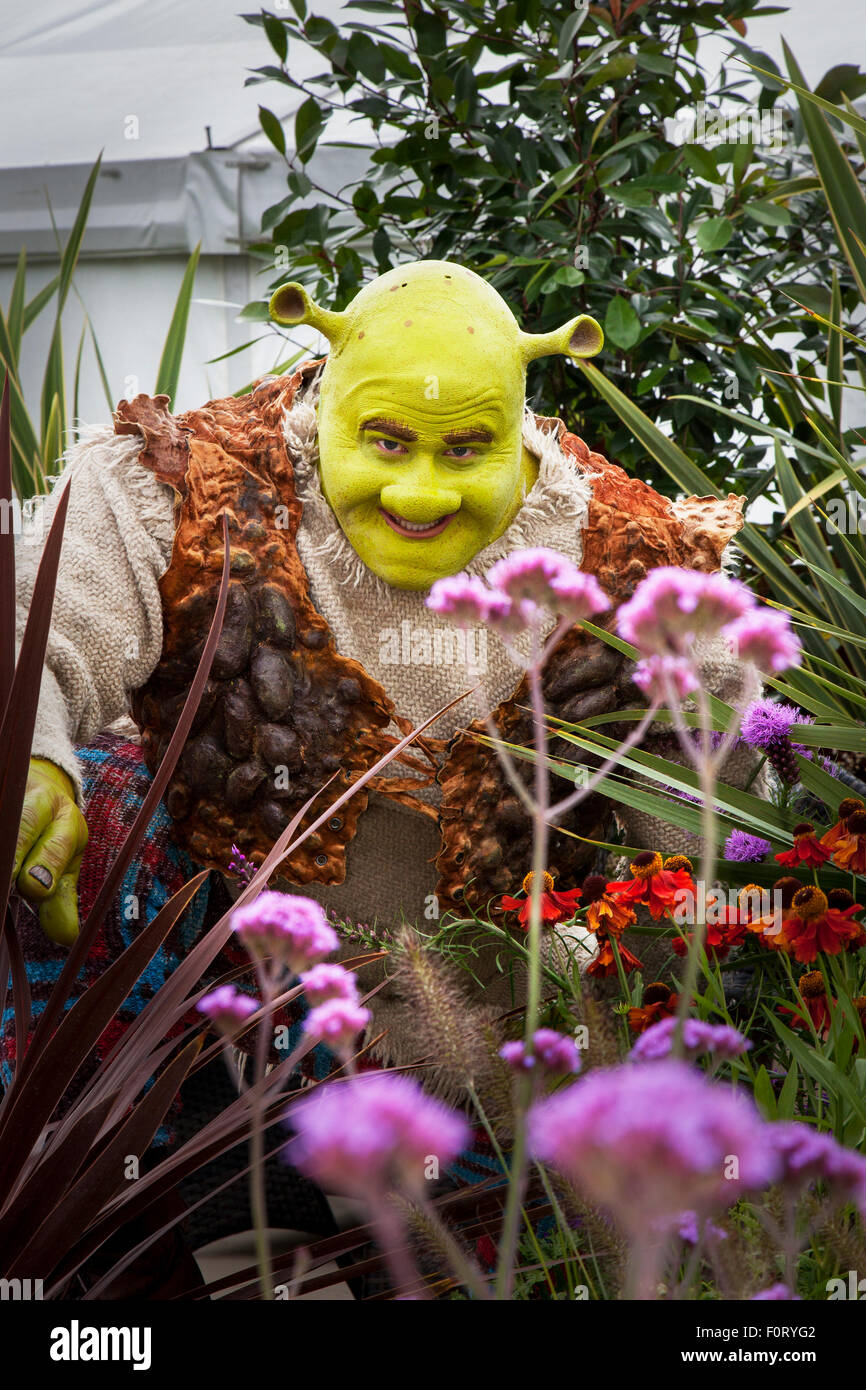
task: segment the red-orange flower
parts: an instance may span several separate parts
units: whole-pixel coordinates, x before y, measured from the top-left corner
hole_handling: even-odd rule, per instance
[[[575,915],[583,891],[579,888],[561,892],[555,890],[553,877],[545,871],[543,891],[541,897],[541,917],[544,924],[552,924],[567,920]],[[519,915],[519,922],[524,931],[528,931],[531,911],[531,893],[533,873],[529,872],[523,879],[522,890],[526,896],[522,898],[503,896],[499,906],[506,911],[516,911]]]
[[[632,878],[621,882],[608,882],[606,892],[629,906],[643,905],[648,907],[653,919],[658,920],[672,911],[686,893],[695,894],[696,888],[690,872],[690,862],[683,856],[677,856],[665,863],[658,852],[644,850],[631,861]],[[672,869],[666,866],[673,862],[678,866]]]
[[[796,877],[789,875],[776,880],[773,885],[773,912],[766,914],[757,914],[749,919],[747,926],[748,930],[758,935],[760,941],[764,946],[790,954],[792,949],[787,941],[781,936],[781,926],[793,913],[793,898],[803,885]],[[741,901],[751,889],[745,887],[740,894]]]
[[[642,963],[624,946],[619,943],[624,930],[636,921],[636,914],[631,908],[606,893],[606,879],[601,874],[591,874],[585,880],[583,886],[584,897],[587,901],[586,923],[599,940],[599,949],[595,959],[587,968],[587,974],[604,977],[617,974],[616,958],[612,942],[617,941],[620,959],[626,973],[642,967]]]
[[[796,984],[809,1017],[818,1033],[825,1038],[829,1035],[832,1018],[831,1002],[827,997],[825,983],[821,970],[805,973]],[[781,1006],[780,1012],[791,1016],[792,1027],[808,1028],[807,1020],[794,1010]],[[833,999],[832,1004],[837,1004]]]
[[[799,889],[793,898],[792,913],[781,927],[781,935],[792,947],[796,959],[805,963],[813,962],[820,951],[830,955],[838,954],[845,948],[858,947],[866,942],[866,933],[860,923],[851,920],[853,913],[863,910],[857,902],[842,910],[829,904],[828,897],[819,888],[808,885]]]
[[[625,929],[636,921],[636,913],[629,907],[606,893],[606,878],[600,874],[592,874],[587,877],[583,885],[584,900],[586,904],[586,923],[599,938],[609,934],[619,939]]]
[[[861,799],[852,797],[843,799],[839,806],[837,823],[828,830],[821,838],[821,843],[832,850],[838,841],[847,835],[847,826],[848,818],[857,812],[866,810],[866,806]]]
[[[778,853],[774,856],[779,863],[787,867],[806,865],[810,867],[821,867],[831,856],[833,851],[817,838],[814,825],[809,822],[803,822],[793,827],[794,843],[792,850]]]
[[[598,954],[586,970],[586,974],[593,976],[608,977],[618,974],[615,954],[611,938],[607,937],[602,941]],[[622,966],[626,974],[630,973],[636,969],[642,969],[642,962],[621,943],[617,943],[617,948]]]
[[[841,868],[852,873],[866,873],[866,810],[856,811],[847,818],[845,834],[837,840],[833,849],[833,862]]]
[[[635,1033],[640,1034],[653,1024],[666,1017],[672,1016],[676,1013],[679,997],[668,985],[660,981],[648,983],[644,990],[642,1006],[630,1008],[627,1016],[629,1028]]]

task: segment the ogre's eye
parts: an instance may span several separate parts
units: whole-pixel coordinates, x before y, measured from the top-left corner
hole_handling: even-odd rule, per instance
[[[375,445],[378,451],[391,457],[403,455],[407,452],[405,445],[395,440],[380,438],[375,441]]]
[[[446,457],[450,457],[459,460],[468,460],[476,456],[476,450],[466,444],[464,446],[451,446],[446,452]]]

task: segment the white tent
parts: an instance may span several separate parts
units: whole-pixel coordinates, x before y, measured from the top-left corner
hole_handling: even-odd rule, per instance
[[[273,59],[263,31],[244,22],[234,0],[50,0],[31,8],[3,0],[0,51],[0,299],[5,305],[21,246],[27,247],[29,295],[57,272],[57,236],[66,239],[91,167],[101,149],[104,158],[76,276],[76,290],[63,315],[69,377],[85,310],[94,326],[115,398],[151,389],[187,257],[199,241],[202,249],[176,406],[181,409],[236,388],[274,365],[281,343],[265,326],[235,321],[240,307],[262,294],[271,277],[241,247],[258,233],[262,211],[285,196],[286,165],[261,133],[257,116],[260,102],[289,118],[300,99],[283,84],[244,87],[249,71]],[[22,373],[31,410],[36,407],[52,324],[50,311],[26,334]],[[323,148],[310,167],[316,182],[333,191],[357,173],[346,151]],[[108,407],[90,346],[84,351],[80,403],[82,419],[105,418]],[[316,67],[313,56],[300,50],[292,58],[293,70],[306,75]],[[207,361],[262,336],[259,346],[209,367]],[[326,0],[317,10],[333,14],[340,6]]]

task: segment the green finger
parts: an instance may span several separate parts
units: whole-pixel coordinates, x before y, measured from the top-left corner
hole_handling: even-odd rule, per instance
[[[42,903],[39,909],[39,920],[45,935],[56,944],[63,946],[71,946],[78,937],[79,931],[77,883],[82,857],[80,853],[70,865],[68,871],[59,878],[56,889],[53,894]]]
[[[18,877],[25,857],[53,821],[54,811],[51,799],[43,793],[31,793],[25,799],[18,835],[13,870],[13,879]]]
[[[81,848],[80,814],[74,805],[67,803],[54,818],[27,855],[19,872],[17,886],[22,895],[34,901],[41,901],[53,893],[59,880],[68,870],[68,866]]]

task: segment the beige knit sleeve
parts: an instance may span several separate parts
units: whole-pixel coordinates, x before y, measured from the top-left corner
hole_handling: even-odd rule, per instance
[[[38,502],[34,515],[16,546],[17,600],[17,636],[20,643],[42,549],[62,488],[71,488],[31,755],[53,761],[71,776],[80,797],[81,780],[72,745],[86,741],[128,710],[128,693],[146,681],[158,662],[162,644],[162,615],[158,580],[169,564],[174,533],[174,493],[137,462],[141,439],[115,436],[110,426],[91,428],[71,451],[54,493]]]

